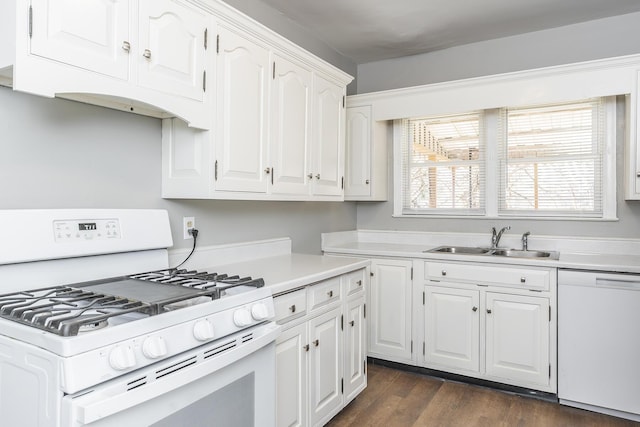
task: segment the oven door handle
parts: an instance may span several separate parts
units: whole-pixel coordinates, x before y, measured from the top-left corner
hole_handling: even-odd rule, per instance
[[[71,416],[70,425],[87,424],[100,420],[170,392],[219,370],[249,355],[274,341],[280,335],[281,327],[273,323],[267,323],[254,330],[254,338],[231,350],[213,357],[206,359],[180,370],[177,375],[171,375],[167,378],[154,381],[132,390],[115,393],[111,390],[106,390],[103,394],[98,390],[75,397],[70,395],[65,397],[65,405],[69,405],[67,413]],[[183,354],[159,363],[169,365],[176,362],[171,360],[175,358],[182,359]],[[201,352],[211,347],[206,345],[204,349],[197,349]],[[106,388],[111,389],[108,385]]]

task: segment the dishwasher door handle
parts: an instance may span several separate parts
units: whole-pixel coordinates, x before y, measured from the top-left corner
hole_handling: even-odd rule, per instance
[[[596,286],[606,288],[612,288],[628,290],[633,290],[640,291],[640,281],[636,280],[631,280],[613,279],[597,277],[596,280]]]

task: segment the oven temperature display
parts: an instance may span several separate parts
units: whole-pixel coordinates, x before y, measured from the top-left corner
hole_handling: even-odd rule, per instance
[[[101,240],[120,239],[120,227],[118,219],[101,219],[97,220],[58,220],[54,221],[53,226],[54,237],[56,242],[73,242],[84,241]]]

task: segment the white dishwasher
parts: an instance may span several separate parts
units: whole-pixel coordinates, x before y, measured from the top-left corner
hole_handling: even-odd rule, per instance
[[[640,421],[640,275],[609,273],[592,271],[558,270],[558,396],[560,403]]]

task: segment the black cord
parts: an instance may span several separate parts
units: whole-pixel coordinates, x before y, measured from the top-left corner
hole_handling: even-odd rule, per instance
[[[191,257],[195,250],[197,241],[198,231],[197,229],[193,229],[189,230],[189,232],[193,237],[193,246],[191,251],[187,257],[179,264],[175,267],[174,266],[173,270],[176,270],[181,266]]]

